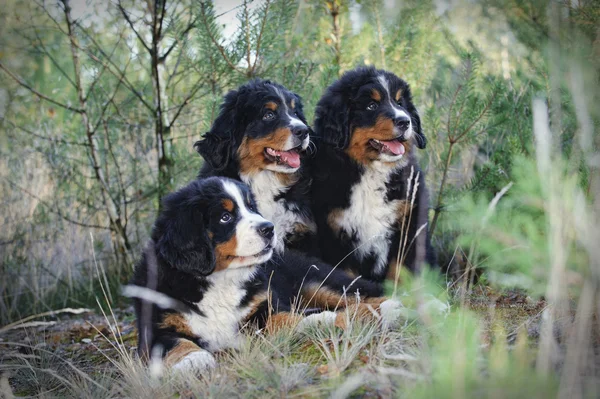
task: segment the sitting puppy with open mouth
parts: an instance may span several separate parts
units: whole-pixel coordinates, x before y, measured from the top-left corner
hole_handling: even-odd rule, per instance
[[[388,278],[393,280],[402,264],[413,270],[417,269],[425,262],[435,266],[435,256],[430,243],[427,226],[428,199],[424,176],[419,168],[414,148],[425,149],[426,139],[422,131],[420,118],[412,100],[409,85],[392,73],[374,68],[360,68],[346,73],[329,87],[318,103],[315,114],[315,144],[317,148],[311,167],[313,181],[311,194],[313,211],[317,222],[322,255],[324,260],[331,263],[341,262],[340,267],[353,274],[380,282]]]
[[[134,298],[138,329],[138,351],[142,359],[164,358],[164,364],[177,370],[201,371],[215,366],[214,352],[239,346],[242,326],[251,325],[272,332],[284,326],[301,328],[323,322],[333,324],[338,322],[339,315],[328,311],[304,317],[296,313],[291,313],[289,301],[274,288],[269,286],[269,277],[260,265],[271,260],[277,239],[274,226],[257,212],[254,198],[246,185],[230,179],[215,177],[196,181],[163,199],[164,207],[154,225],[152,236],[135,271],[131,284],[125,287],[124,295]]]
[[[285,294],[298,305],[307,308],[336,309],[344,306],[346,293],[359,293],[361,298],[366,298],[378,308],[384,301],[381,285],[353,277],[313,256],[306,254],[318,255],[318,245],[316,241],[316,226],[310,207],[309,195],[311,180],[303,161],[309,142],[310,129],[304,117],[301,98],[281,85],[265,80],[254,80],[227,94],[212,128],[194,147],[206,160],[199,176],[224,176],[242,181],[249,185],[256,199],[259,212],[274,223],[277,239],[274,245],[275,257],[264,266],[272,277],[272,283],[281,295]],[[392,307],[398,302],[388,301],[384,307]],[[351,294],[350,302],[355,301]]]

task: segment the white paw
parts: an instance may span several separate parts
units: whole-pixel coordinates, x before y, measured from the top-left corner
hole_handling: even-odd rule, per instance
[[[334,326],[337,317],[337,313],[330,311],[323,311],[323,312],[310,315],[304,318],[298,323],[297,328],[298,331],[302,332],[309,328],[319,325],[324,326]]]
[[[207,351],[203,350],[199,350],[191,353],[186,356],[178,362],[172,366],[172,370],[179,372],[199,372],[214,368],[216,367],[216,361],[213,355]]]
[[[384,325],[388,325],[398,320],[406,309],[400,301],[395,299],[388,299],[380,304],[379,309],[382,321]]]

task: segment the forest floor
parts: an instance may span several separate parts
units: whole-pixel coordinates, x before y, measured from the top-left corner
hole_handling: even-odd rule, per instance
[[[35,396],[53,396],[52,391],[61,392],[60,377],[75,374],[85,379],[100,380],[107,377],[118,378],[119,360],[124,357],[124,350],[134,357],[137,336],[133,307],[114,308],[107,317],[98,310],[90,310],[78,315],[61,314],[36,320],[44,324],[22,328],[17,326],[0,334],[0,361],[3,377],[8,379],[8,387],[3,385],[4,391],[8,389],[16,395]],[[544,300],[534,300],[519,291],[498,292],[486,286],[477,286],[465,300],[464,305],[478,314],[483,325],[481,341],[484,345],[491,343],[495,328],[500,327],[506,332],[507,344],[511,345],[515,340],[519,331],[526,331],[533,346],[538,340],[541,315],[546,306]],[[327,354],[316,350],[317,355],[311,357],[309,384],[319,385],[319,378],[329,378]],[[345,374],[358,370],[368,362],[364,355],[359,355],[347,368]],[[381,392],[372,392],[375,397],[387,396]],[[271,356],[278,356],[276,350]]]

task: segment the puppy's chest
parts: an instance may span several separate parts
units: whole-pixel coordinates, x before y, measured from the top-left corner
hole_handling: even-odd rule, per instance
[[[204,294],[202,300],[196,304],[201,314],[187,314],[186,318],[193,333],[207,343],[212,351],[230,348],[237,348],[240,343],[240,325],[252,309],[247,305],[241,306],[241,303],[247,292],[243,285],[255,274],[255,268],[246,268],[221,271],[207,277],[211,284]]]
[[[345,236],[352,241],[355,250],[354,254],[361,260],[371,256],[375,258],[374,270],[376,274],[384,273],[391,245],[391,238],[399,220],[402,216],[402,211],[407,202],[403,200],[389,200],[387,194],[388,190],[387,185],[395,169],[387,167],[374,166],[365,170],[360,179],[350,190],[350,205],[346,208],[337,208],[331,211],[328,216],[328,224],[337,235],[341,237]]]
[[[277,237],[275,248],[276,252],[282,252],[285,247],[285,242],[294,236],[316,231],[316,225],[310,218],[306,217],[306,213],[302,211],[297,204],[286,199],[284,195],[290,188],[282,183],[275,174],[268,172],[262,172],[249,179],[242,178],[251,188],[257,203],[258,209],[262,216],[274,224]]]

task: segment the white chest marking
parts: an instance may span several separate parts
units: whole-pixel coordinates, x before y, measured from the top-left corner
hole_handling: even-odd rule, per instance
[[[243,288],[243,284],[250,279],[256,270],[253,266],[241,269],[228,269],[217,272],[207,277],[212,284],[202,299],[197,305],[203,316],[196,314],[186,314],[186,319],[193,333],[208,343],[210,351],[239,347],[240,341],[240,324],[250,311],[249,307],[238,307],[246,292]]]
[[[250,186],[256,200],[259,211],[264,218],[274,223],[277,239],[274,250],[280,253],[284,251],[285,247],[285,239],[288,233],[294,233],[296,224],[301,224],[307,226],[312,230],[315,230],[314,222],[305,218],[301,215],[286,207],[285,199],[274,199],[279,195],[289,190],[289,187],[282,184],[275,173],[268,171],[262,171],[253,176],[241,176],[241,179]]]
[[[361,261],[369,255],[375,255],[376,259],[374,269],[376,273],[381,273],[385,269],[390,248],[390,239],[397,216],[398,200],[388,201],[385,196],[387,191],[386,184],[395,169],[379,162],[374,162],[363,174],[360,181],[352,187],[350,202],[350,206],[338,213],[335,221],[338,227],[349,235],[357,237],[358,240],[355,253]]]

